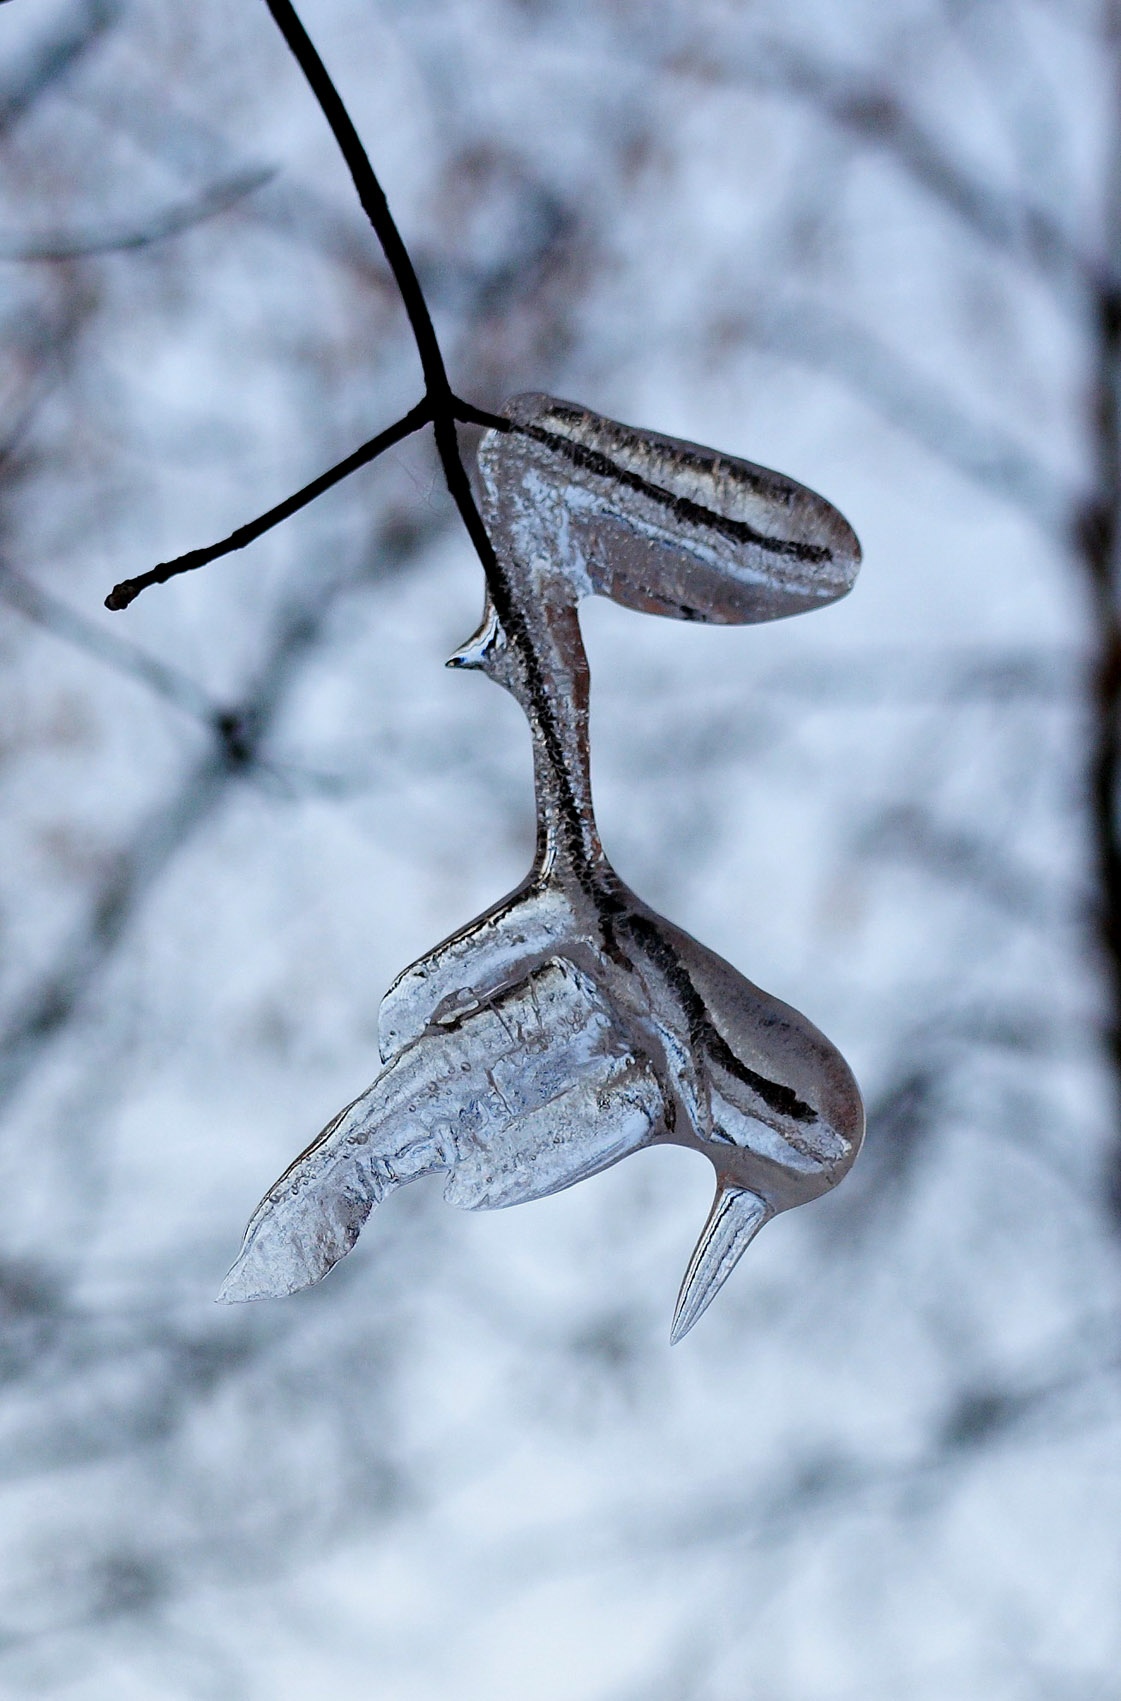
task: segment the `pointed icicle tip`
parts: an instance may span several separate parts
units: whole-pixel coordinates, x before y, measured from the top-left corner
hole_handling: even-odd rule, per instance
[[[760,1228],[775,1213],[763,1198],[748,1189],[719,1185],[713,1206],[686,1271],[678,1298],[671,1330],[671,1343],[675,1344],[684,1337],[707,1308]]]
[[[505,637],[496,611],[488,593],[481,622],[475,633],[447,659],[446,666],[452,668],[488,671],[505,651]]]

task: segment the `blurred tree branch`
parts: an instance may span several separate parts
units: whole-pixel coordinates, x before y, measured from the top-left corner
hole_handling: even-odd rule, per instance
[[[85,231],[57,231],[32,234],[0,234],[0,261],[21,262],[61,261],[146,247],[183,233],[205,220],[223,213],[270,181],[274,175],[273,168],[257,167],[234,173],[188,199],[154,213],[142,221],[123,228],[98,228]]]
[[[4,84],[0,84],[0,137],[9,130],[50,90],[64,82],[94,47],[106,36],[122,15],[120,0],[84,0],[71,17],[64,20],[16,65]]]
[[[1047,207],[995,182],[947,150],[944,138],[917,116],[884,76],[871,76],[823,57],[788,39],[765,35],[752,37],[749,51],[734,57],[735,71],[766,92],[795,99],[850,139],[885,155],[956,220],[980,240],[1018,262],[1026,261],[1066,299],[1090,287],[1109,288],[1116,261],[1083,249]],[[727,79],[729,60],[713,61],[689,51],[673,62],[675,71]]]

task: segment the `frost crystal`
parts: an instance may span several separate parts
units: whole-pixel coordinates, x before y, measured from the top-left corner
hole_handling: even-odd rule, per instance
[[[601,594],[633,609],[715,624],[767,621],[825,605],[849,591],[861,561],[857,539],[841,515],[819,496],[780,475],[702,447],[630,428],[544,395],[525,395],[506,404],[507,428],[487,431],[479,450],[484,515],[498,562],[480,629],[449,665],[481,669],[513,694],[527,715],[533,739],[538,830],[534,867],[515,891],[399,975],[380,1011],[381,1073],[282,1176],[256,1210],[220,1297],[239,1300],[289,1293],[319,1280],[351,1247],[373,1207],[392,1189],[430,1173],[446,1172],[445,1199],[466,1209],[500,1208],[556,1192],[651,1144],[676,1143],[705,1153],[716,1171],[716,1199],[683,1281],[673,1324],[675,1341],[693,1326],[760,1227],[775,1214],[825,1193],[848,1172],[863,1136],[863,1108],[856,1084],[842,1056],[804,1016],[752,985],[730,965],[649,909],[622,882],[603,854],[592,809],[588,742],[589,675],[576,607],[584,595]]]

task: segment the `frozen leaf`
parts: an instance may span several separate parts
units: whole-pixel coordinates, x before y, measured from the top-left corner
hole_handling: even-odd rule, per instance
[[[451,663],[484,671],[515,695],[528,716],[534,747],[539,844],[523,885],[397,977],[379,1016],[383,1071],[278,1181],[256,1211],[222,1297],[241,1300],[294,1291],[319,1279],[351,1248],[372,1207],[392,1189],[430,1173],[446,1172],[445,1198],[466,1209],[498,1208],[551,1194],[653,1143],[678,1143],[705,1154],[717,1173],[717,1199],[688,1268],[674,1320],[674,1340],[691,1328],[766,1219],[829,1190],[851,1167],[863,1134],[860,1092],[843,1058],[804,1016],[755,987],[727,963],[646,907],[620,880],[602,850],[592,809],[588,741],[588,668],[576,609],[582,596],[595,592],[647,611],[722,623],[773,619],[830,602],[852,586],[860,549],[845,520],[820,497],[781,476],[699,447],[621,426],[570,404],[530,395],[507,404],[508,429],[487,432],[480,449],[485,515],[500,567],[479,631]]]
[[[560,570],[579,595],[598,593],[630,608],[688,620],[722,624],[754,623],[788,616],[828,604],[851,590],[861,561],[859,541],[840,513],[817,494],[778,473],[698,445],[624,426],[570,403],[531,393],[513,398],[505,408],[512,425],[508,433],[489,432],[480,447],[479,462],[486,485],[488,520],[523,564]]]

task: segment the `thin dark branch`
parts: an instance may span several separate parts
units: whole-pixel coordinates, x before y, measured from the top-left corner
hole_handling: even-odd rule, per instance
[[[430,314],[413,263],[390,211],[387,199],[351,118],[335,86],[290,0],[265,0],[269,10],[321,108],[347,166],[360,201],[379,240],[398,287],[414,335],[428,394],[432,401],[450,404],[452,398],[443,359]]]
[[[1081,515],[1076,534],[1093,612],[1086,701],[1090,712],[1088,779],[1089,804],[1096,866],[1096,901],[1090,917],[1108,995],[1107,1048],[1113,1074],[1115,1116],[1121,1116],[1121,822],[1118,803],[1121,784],[1121,387],[1121,289],[1104,286],[1097,293],[1093,326],[1093,362],[1089,392],[1089,438],[1094,459],[1095,495]],[[1121,17],[1116,6],[1107,10],[1103,45],[1109,57],[1111,128],[1105,182],[1106,238],[1113,256],[1121,252],[1121,130],[1117,118],[1117,98],[1121,91]],[[1116,1218],[1121,1220],[1121,1139],[1116,1137],[1107,1192]]]
[[[510,431],[510,420],[504,416],[494,414],[456,397],[453,400],[453,417],[460,422],[474,424],[490,429],[506,432]]]
[[[319,478],[218,544],[195,550],[114,587],[104,602],[110,610],[124,610],[144,589],[201,567],[246,545],[312,501],[330,487],[426,423],[432,423],[445,481],[481,562],[499,615],[509,625],[510,601],[494,552],[477,508],[458,444],[457,421],[507,430],[507,422],[456,397],[452,392],[431,316],[411,258],[390,211],[386,197],[341,96],[289,0],[266,0],[267,6],[317,100],[348,167],[360,201],[379,240],[406,309],[425,379],[425,398],[401,420]]]
[[[512,648],[519,654],[546,755],[570,804],[567,817],[575,823],[577,814],[562,753],[554,705],[506,572],[499,562],[477,506],[458,443],[457,421],[490,418],[453,395],[428,307],[409,254],[392,217],[384,193],[344,103],[289,0],[266,0],[267,6],[315,96],[344,157],[362,205],[378,237],[401,294],[417,346],[426,385],[425,398],[415,411],[419,423],[431,422],[446,484],[483,568],[493,606]],[[320,493],[313,486],[211,550],[199,551],[115,587],[105,602],[111,610],[126,607],[141,590],[245,545]]]
[[[306,506],[334,485],[376,458],[430,421],[432,408],[425,399],[391,426],[279,504],[239,528],[218,543],[191,551],[169,562],[159,564],[142,575],[118,583],[105,599],[105,606],[111,610],[123,610],[146,588],[202,567],[217,559],[241,549]]]
[[[156,213],[145,222],[116,230],[77,232],[52,232],[39,235],[0,235],[0,262],[61,261],[146,247],[182,233],[225,211],[275,177],[275,167],[258,167],[243,171],[213,185],[198,195]]]
[[[360,201],[374,229],[399,288],[420,357],[437,448],[448,488],[482,565],[498,614],[515,645],[519,642],[518,630],[511,630],[511,606],[505,583],[476,503],[458,445],[456,420],[465,419],[490,424],[500,423],[453,396],[432,319],[411,258],[390,211],[386,197],[348,111],[290,0],[266,0],[266,4],[298,63],[327,120],[349,170]]]

